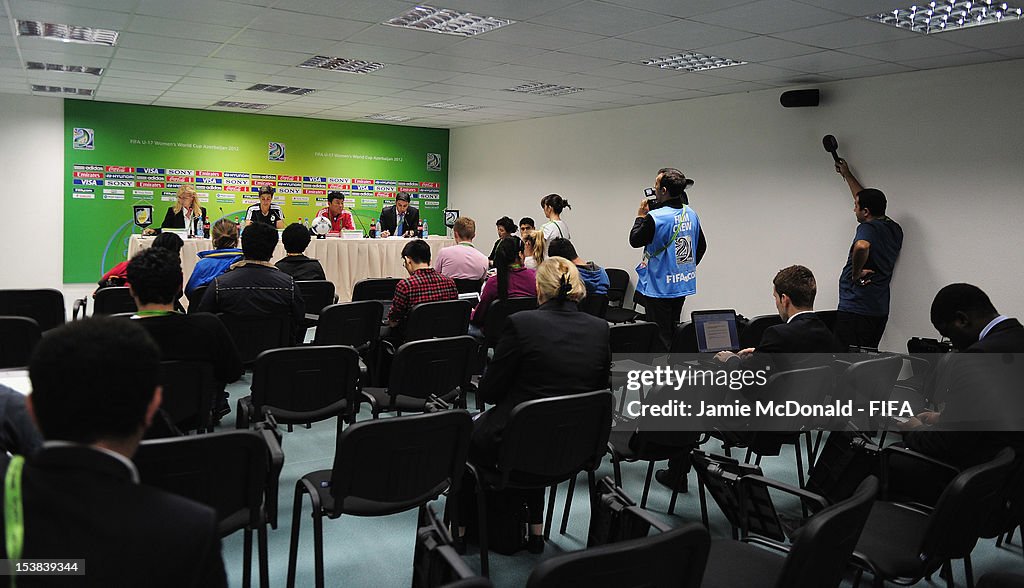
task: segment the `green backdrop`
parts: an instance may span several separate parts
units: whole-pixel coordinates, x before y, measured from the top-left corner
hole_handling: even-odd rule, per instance
[[[67,100],[65,106],[64,282],[91,282],[126,257],[130,234],[141,231],[133,223],[133,204],[152,204],[154,226],[159,226],[181,183],[193,183],[212,223],[222,217],[240,217],[256,199],[260,184],[276,186],[275,200],[282,208],[288,223],[312,217],[326,204],[326,193],[335,189],[346,194],[346,207],[354,212],[357,228],[368,227],[382,207],[392,203],[397,192],[407,192],[433,234],[444,234],[443,211],[447,206],[448,130],[224,112]]]

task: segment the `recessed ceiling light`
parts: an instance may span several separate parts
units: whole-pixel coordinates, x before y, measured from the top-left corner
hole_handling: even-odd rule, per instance
[[[426,104],[422,107],[466,111],[473,110],[481,108],[481,106],[464,104],[441,102]]]
[[[306,95],[314,92],[317,90],[311,88],[291,87],[278,85],[256,84],[246,89],[250,91],[261,91],[297,95]]]
[[[991,0],[963,1],[946,0],[929,2],[904,9],[897,9],[866,17],[870,20],[923,34],[935,33],[1002,22],[1022,20],[1022,8]]]
[[[461,36],[472,36],[482,34],[516,22],[512,20],[460,12],[451,9],[437,8],[426,5],[419,5],[399,16],[382,23],[393,26]]]
[[[70,87],[52,86],[32,84],[30,89],[34,92],[59,93],[63,93],[72,95],[87,96],[92,96],[95,90]]]
[[[746,62],[732,59],[707,55],[695,52],[685,52],[685,53],[653,58],[641,61],[643,65],[653,66],[665,69],[681,70],[690,72],[701,71],[746,64]]]
[[[516,92],[547,96],[561,96],[575,93],[585,90],[582,88],[565,86],[536,82],[532,82],[511,88],[507,88],[506,91]]]
[[[40,71],[49,71],[73,73],[83,73],[98,76],[102,75],[104,68],[84,66],[72,66],[32,61],[26,62],[26,69]]]
[[[366,74],[371,73],[385,67],[385,64],[381,63],[362,60],[317,55],[298,65],[298,67],[323,69],[327,70],[361,74]]]
[[[372,114],[363,118],[374,120],[386,121],[401,122],[412,120],[412,117],[406,116],[395,115],[385,114],[377,113],[379,114]]]
[[[255,110],[262,110],[268,108],[270,104],[253,103],[234,101],[218,101],[213,106],[233,108],[239,108]]]
[[[46,23],[39,21],[18,20],[18,36],[35,36],[58,41],[111,46],[115,45],[120,34],[116,31],[112,30],[63,24]]]

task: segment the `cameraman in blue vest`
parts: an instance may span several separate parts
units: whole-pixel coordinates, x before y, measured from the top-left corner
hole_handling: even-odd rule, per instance
[[[629,236],[629,244],[635,248],[644,247],[642,260],[636,269],[638,280],[636,290],[642,297],[641,303],[645,308],[647,319],[657,324],[666,350],[670,348],[674,329],[679,319],[686,296],[696,294],[696,268],[705,253],[707,245],[697,214],[689,205],[685,190],[694,183],[675,168],[663,168],[658,172],[653,189],[656,200],[652,202],[646,199],[642,201]]]

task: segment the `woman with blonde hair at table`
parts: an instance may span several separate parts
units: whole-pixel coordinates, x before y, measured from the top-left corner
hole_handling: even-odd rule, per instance
[[[194,230],[197,221],[202,223],[206,222],[207,211],[200,204],[196,190],[192,185],[186,184],[180,187],[177,192],[175,204],[168,208],[161,226],[162,229],[187,229],[191,226]]]

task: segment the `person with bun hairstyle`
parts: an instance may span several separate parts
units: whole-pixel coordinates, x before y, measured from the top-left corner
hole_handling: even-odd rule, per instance
[[[471,324],[478,326],[483,325],[486,312],[495,300],[506,300],[511,297],[532,297],[537,295],[535,270],[524,267],[524,242],[518,237],[513,235],[501,239],[495,249],[494,264],[496,273],[488,277],[482,289],[479,301],[471,316]]]
[[[559,217],[565,208],[571,209],[569,202],[557,194],[549,194],[541,199],[541,206],[548,221],[542,225],[541,229],[546,245],[556,238],[572,239],[567,224]],[[548,256],[548,248],[545,244],[544,255]]]
[[[496,348],[493,358],[480,382],[478,395],[487,403],[496,405],[475,419],[468,462],[484,466],[493,466],[496,462],[504,429],[514,408],[519,404],[530,400],[590,392],[607,388],[610,362],[609,327],[606,321],[580,311],[576,304],[586,296],[586,289],[574,264],[564,258],[552,257],[541,263],[536,272],[537,310],[519,312],[509,316]],[[541,553],[544,548],[542,520],[544,503],[543,490],[521,491],[529,512],[530,535],[527,547],[531,553]],[[459,499],[460,508],[465,509],[470,501]]]

